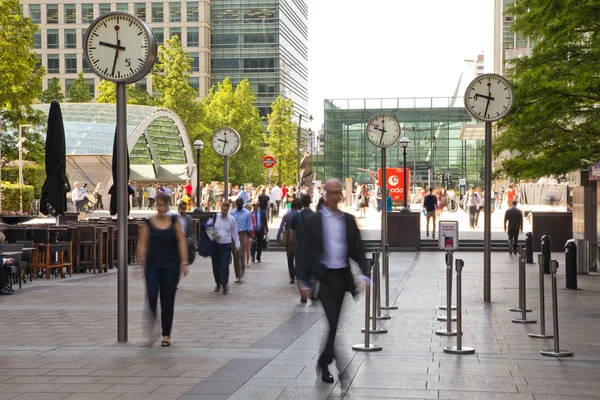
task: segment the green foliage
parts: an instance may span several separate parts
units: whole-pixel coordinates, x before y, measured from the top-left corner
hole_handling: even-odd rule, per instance
[[[39,97],[40,103],[51,103],[52,100],[57,100],[60,102],[64,101],[64,95],[62,91],[62,87],[59,78],[53,77],[50,81],[48,87]]]
[[[240,150],[229,159],[230,165],[230,183],[239,184],[250,182],[260,185],[266,181],[266,173],[261,164],[261,160],[264,154],[260,147],[262,145],[264,132],[258,110],[253,104],[255,97],[254,93],[247,79],[242,80],[234,89],[228,77],[215,88],[211,88],[209,94],[203,101],[204,116],[199,134],[189,136],[192,142],[198,139],[203,140],[206,146],[202,154],[201,176],[204,181],[216,180],[223,181],[223,158],[215,153],[211,148],[210,139],[214,131],[220,127],[227,126],[237,130],[241,138]]]
[[[89,91],[90,90],[89,86],[86,82],[84,76],[83,71],[80,71],[77,78],[76,78],[71,86],[68,91],[68,102],[79,103],[91,102],[92,97]]]
[[[274,170],[279,181],[283,183],[295,182],[297,178],[297,125],[291,119],[294,113],[292,99],[283,99],[280,95],[272,104],[272,111],[268,116],[268,123],[267,132],[265,135],[265,141],[268,147],[269,154],[275,157],[276,163]]]
[[[511,114],[499,124],[499,135],[494,145],[495,156],[506,150],[516,152],[517,156],[502,161],[500,175],[506,174],[516,178],[533,178],[550,175],[562,175],[574,170],[584,169],[599,158],[600,144],[598,133],[600,129],[600,75],[596,72],[600,61],[600,26],[597,22],[600,11],[600,2],[591,0],[566,0],[562,1],[532,0],[520,0],[507,14],[516,16],[513,26],[514,31],[521,36],[528,37],[535,43],[531,56],[515,60],[513,64],[515,97],[515,105]]]
[[[3,131],[18,129],[18,125],[28,124],[37,125],[43,122],[43,113],[34,111],[31,106],[41,92],[42,79],[46,71],[39,65],[37,57],[33,51],[34,40],[33,35],[38,29],[31,19],[24,17],[19,0],[2,0],[0,4],[0,113]],[[5,148],[4,142],[1,147]]]
[[[138,83],[133,83],[126,86],[127,94],[128,104],[143,105],[153,105],[153,98],[146,90],[140,89]],[[96,98],[96,103],[116,103],[116,84],[113,82],[102,80],[98,87],[98,95]]]
[[[28,153],[23,153],[22,160],[30,161],[40,165],[44,165],[45,159],[45,137],[38,133],[44,131],[45,127],[41,124],[33,127],[22,127],[22,136],[27,139],[24,143],[24,148]],[[2,157],[1,164],[3,169],[9,162],[15,162],[19,159],[17,146],[18,140],[18,129],[16,132],[12,131],[6,134],[2,135]]]
[[[38,199],[41,198],[41,190],[46,178],[45,169],[43,165],[23,165],[23,180],[25,185],[33,186],[33,196]],[[6,166],[2,168],[2,179],[11,183],[18,184],[19,169],[18,166]]]
[[[19,186],[20,185],[7,182],[2,182],[2,210],[10,212],[13,211],[20,211],[20,202],[21,196]],[[22,185],[22,196],[23,212],[30,211],[32,201],[34,200],[34,190],[33,186],[27,185]]]

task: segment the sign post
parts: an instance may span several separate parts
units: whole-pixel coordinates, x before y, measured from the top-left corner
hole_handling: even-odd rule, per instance
[[[271,183],[271,172],[273,167],[275,166],[276,162],[274,157],[270,155],[266,155],[262,160],[261,162],[263,166],[264,167],[268,169],[268,184],[270,187]]]

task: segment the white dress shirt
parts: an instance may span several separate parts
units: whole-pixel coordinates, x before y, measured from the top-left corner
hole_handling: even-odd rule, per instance
[[[348,267],[347,258],[347,244],[345,218],[344,212],[338,211],[333,213],[327,207],[321,210],[322,215],[323,233],[323,254],[320,261],[329,269],[339,269]]]
[[[234,216],[228,215],[224,219],[220,213],[215,220],[214,227],[219,237],[217,241],[219,245],[220,244],[230,244],[233,238],[235,246],[239,248],[240,244],[237,226]],[[212,218],[208,221],[212,222]]]
[[[272,190],[272,200],[277,201],[281,201],[282,199],[283,193],[280,187],[276,185]]]

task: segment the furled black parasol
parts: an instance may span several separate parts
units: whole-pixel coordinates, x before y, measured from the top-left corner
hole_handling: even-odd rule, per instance
[[[45,148],[45,170],[47,176],[42,188],[42,192],[40,204],[40,210],[42,214],[56,216],[63,215],[67,209],[67,200],[66,195],[71,191],[70,186],[66,176],[66,153],[65,134],[61,109],[58,101],[54,99],[51,103],[48,118]]]
[[[123,183],[117,181],[118,158],[117,137],[117,133],[115,130],[115,134],[113,146],[112,168],[113,184],[107,193],[111,195],[110,204],[110,215],[117,215],[117,187],[122,187]],[[129,197],[130,196],[135,194],[135,190],[129,185],[130,167],[129,153],[127,148],[124,149],[127,153],[127,171],[128,203],[127,215],[129,215],[130,210],[130,206]]]

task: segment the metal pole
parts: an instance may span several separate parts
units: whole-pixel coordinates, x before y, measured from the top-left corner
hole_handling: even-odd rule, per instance
[[[452,346],[444,348],[444,352],[454,354],[471,354],[475,353],[475,349],[470,347],[462,347],[462,276],[462,271],[464,264],[463,260],[457,259],[456,261],[457,283],[457,301],[456,299],[457,307],[457,344],[454,348]]]
[[[299,119],[297,135],[297,184],[298,190],[300,190],[301,178],[300,173],[301,155],[300,148],[301,136],[301,132],[302,114],[299,114]]]
[[[452,283],[452,273],[453,253],[449,251],[450,252],[446,252],[446,306],[447,316],[441,316],[437,318],[440,321],[447,321],[447,330],[440,330],[436,331],[436,335],[445,336],[455,336],[457,331],[452,331],[451,323],[453,319],[451,313]]]
[[[522,323],[526,324],[531,323],[536,323],[536,320],[528,320],[526,314],[527,310],[526,305],[526,250],[525,246],[522,246],[519,253],[520,258],[519,259],[520,287],[521,285],[520,296],[520,303],[521,319],[515,319],[510,320],[514,323]]]
[[[197,170],[196,189],[197,193],[196,200],[196,208],[200,207],[201,194],[200,181],[200,149],[197,149]]]
[[[519,301],[518,307],[513,307],[508,310],[512,312],[517,312],[521,313],[524,307],[525,307],[526,312],[531,312],[531,309],[527,309],[524,305],[524,297],[523,292],[526,281],[524,278],[525,268],[522,264],[521,254],[519,252],[519,258],[518,263],[519,261],[518,280],[518,292],[519,298],[518,303]]]
[[[380,320],[386,320],[391,319],[391,315],[383,315],[381,312],[381,284],[380,263],[383,269],[384,267],[386,257],[385,248],[382,248],[380,254],[381,263],[378,262],[374,267],[374,271],[373,280],[374,287],[373,291],[374,297],[375,311],[373,319]]]
[[[484,302],[491,303],[491,195],[492,153],[492,126],[491,122],[485,122],[485,157],[484,180]]]
[[[126,83],[116,83],[116,104],[117,120],[116,135],[117,145],[116,143],[117,154],[113,154],[113,157],[118,157],[117,162],[117,174],[114,185],[117,190],[117,224],[118,228],[117,247],[118,283],[118,342],[122,343],[128,341],[128,296],[127,270],[128,266],[127,253],[127,218],[128,210],[127,197],[128,193],[127,168],[128,168],[127,161],[128,152],[127,141],[127,108],[126,87]]]
[[[370,344],[370,314],[370,291],[371,293],[370,285],[366,285],[365,290],[365,328],[361,330],[365,333],[364,344],[357,344],[352,346],[352,349],[358,351],[364,351],[368,352],[375,351],[382,351],[382,346]],[[379,250],[377,250],[372,253],[372,264],[368,272],[368,276],[370,279],[372,275],[371,273],[372,267],[378,258],[378,254]]]
[[[381,227],[381,247],[383,254],[382,260],[383,270],[386,274],[386,280],[389,273],[389,269],[387,253],[388,252],[387,239],[387,231],[388,233],[387,224],[387,195],[386,190],[387,176],[386,165],[387,167],[386,153],[387,149],[382,147],[381,152],[381,160],[382,172],[380,184],[382,192],[386,195],[382,197]],[[383,201],[385,197],[385,202]]]
[[[271,169],[269,169],[268,172],[268,184],[270,187],[271,183]]]
[[[387,250],[385,254],[386,258],[386,264],[385,262],[386,270],[384,271],[385,279],[385,306],[381,306],[380,309],[388,310],[392,310],[398,309],[398,306],[390,306],[389,301],[389,244],[387,244]]]
[[[404,147],[403,150],[403,199],[403,203],[405,210],[407,207],[407,199],[406,186],[407,188],[406,181],[407,176],[406,171],[406,147]],[[386,195],[386,202],[387,200],[387,193]]]
[[[223,201],[228,201],[228,197],[229,173],[229,163],[228,156],[224,156],[224,188]]]
[[[382,319],[388,319],[390,318],[380,318],[381,312],[379,307],[380,307],[379,285],[380,281],[379,264],[379,258],[382,253],[381,249],[379,249],[377,254],[378,256],[373,263],[372,276],[372,280],[371,280],[373,288],[372,291],[373,296],[372,307],[372,316],[371,314],[372,326],[370,332],[374,334],[383,333],[387,333],[387,329],[377,329],[377,320]]]
[[[574,355],[573,351],[565,350],[560,350],[559,341],[559,326],[558,315],[557,292],[557,280],[556,273],[558,269],[558,261],[554,260],[550,260],[550,267],[552,283],[552,295],[553,317],[554,343],[554,349],[540,351],[541,355],[555,357],[570,357]]]
[[[417,152],[416,131],[416,127],[414,126],[412,127],[413,133],[413,141],[414,145],[413,158],[413,163],[412,182],[412,186],[413,190],[411,191],[411,202],[414,202],[412,198],[412,196],[415,196],[416,174],[416,160]]]
[[[20,210],[22,213],[22,145],[23,147],[22,138],[22,127],[23,126],[19,125],[19,146],[18,150],[19,158],[19,181],[20,203]]]
[[[553,337],[553,334],[546,334],[545,327],[545,306],[544,273],[544,263],[545,265],[544,254],[539,253],[538,256],[539,276],[540,306],[541,334],[529,333],[529,337],[534,338],[540,338],[544,339]]]

